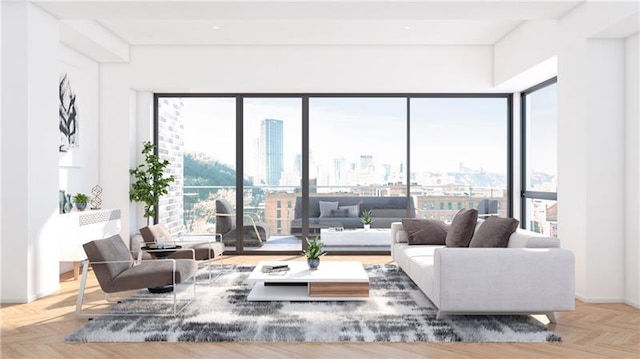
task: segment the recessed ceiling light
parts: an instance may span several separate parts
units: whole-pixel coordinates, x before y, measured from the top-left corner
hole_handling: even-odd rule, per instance
[[[409,26],[404,26],[403,29],[405,30],[409,30],[412,28]]]
[[[219,26],[212,26],[212,29],[217,30],[221,29],[220,28]]]

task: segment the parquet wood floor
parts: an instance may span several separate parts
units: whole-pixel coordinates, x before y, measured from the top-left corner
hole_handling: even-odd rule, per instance
[[[550,328],[563,337],[562,343],[510,344],[437,343],[425,344],[384,344],[380,343],[342,344],[307,343],[297,344],[241,343],[145,343],[73,344],[64,342],[64,337],[84,324],[87,320],[74,317],[74,307],[79,281],[74,281],[72,272],[61,275],[61,289],[56,293],[28,304],[2,305],[0,316],[2,322],[0,342],[2,358],[155,358],[368,358],[605,358],[640,358],[640,310],[623,304],[587,304],[577,301],[575,312],[558,313],[558,324],[549,324]],[[254,264],[261,260],[304,260],[298,256],[225,256],[220,263],[231,264]],[[332,256],[322,260],[358,260],[370,264],[391,262],[390,256]],[[91,302],[103,297],[95,279],[91,274],[88,283],[88,301]]]

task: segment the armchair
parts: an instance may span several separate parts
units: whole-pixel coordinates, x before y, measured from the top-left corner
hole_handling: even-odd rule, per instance
[[[148,288],[167,286],[174,286],[187,281],[194,276],[197,270],[197,262],[193,259],[158,259],[136,263],[119,235],[115,235],[109,238],[91,241],[83,245],[87,258],[83,262],[82,275],[76,305],[76,315],[82,316],[82,308],[89,264],[91,265],[101,289],[108,295],[113,293]],[[176,315],[186,307],[195,297],[195,280],[193,280],[193,296],[187,300],[185,304],[178,309],[177,288],[173,291],[172,310],[169,315]],[[109,315],[167,315],[165,314],[123,313],[113,313]]]
[[[138,243],[139,250],[138,255],[138,259],[153,259],[153,251],[143,251],[142,246],[156,243],[158,237],[163,236],[167,244],[175,244],[180,245],[183,249],[177,250],[173,253],[167,256],[167,258],[174,259],[181,259],[194,257],[196,261],[207,261],[209,276],[209,282],[213,279],[211,262],[222,255],[224,251],[224,247],[223,243],[217,240],[218,235],[195,235],[183,236],[176,240],[162,223],[140,228],[140,233],[144,243]]]
[[[224,245],[234,245],[236,233],[235,214],[229,202],[224,199],[216,199],[216,234],[221,235]],[[244,246],[261,246],[263,239],[266,240],[270,237],[270,232],[267,224],[260,221],[249,214],[244,214],[243,229]]]

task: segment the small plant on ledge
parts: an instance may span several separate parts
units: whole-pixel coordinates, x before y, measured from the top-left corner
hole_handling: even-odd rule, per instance
[[[86,209],[87,204],[89,200],[88,196],[82,193],[78,193],[72,197],[72,201],[75,203],[75,206],[77,210],[82,211]]]
[[[365,210],[362,212],[361,219],[365,229],[369,229],[371,224],[373,223],[373,220],[371,216],[371,211],[369,210]]]
[[[155,145],[148,141],[143,143],[143,149],[141,152],[145,158],[144,163],[139,165],[134,169],[128,170],[133,177],[130,192],[130,201],[144,202],[144,216],[149,224],[156,214],[155,209],[159,201],[160,196],[167,194],[170,185],[175,179],[173,175],[165,176],[164,172],[170,163],[166,160],[162,160],[154,153]]]
[[[317,236],[310,240],[306,239],[307,244],[308,244],[307,248],[303,253],[306,257],[309,268],[313,270],[318,268],[320,261],[320,257],[325,254],[326,254],[323,250],[324,245]]]

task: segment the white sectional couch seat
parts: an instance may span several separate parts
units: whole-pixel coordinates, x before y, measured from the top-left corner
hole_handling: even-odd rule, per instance
[[[427,296],[438,309],[438,319],[443,315],[466,314],[545,314],[551,322],[556,322],[555,311],[571,311],[575,309],[574,258],[573,252],[560,247],[560,242],[557,238],[546,237],[530,231],[519,229],[510,236],[507,248],[448,248],[443,245],[409,245],[407,233],[400,221],[391,224],[391,255],[399,266]]]

